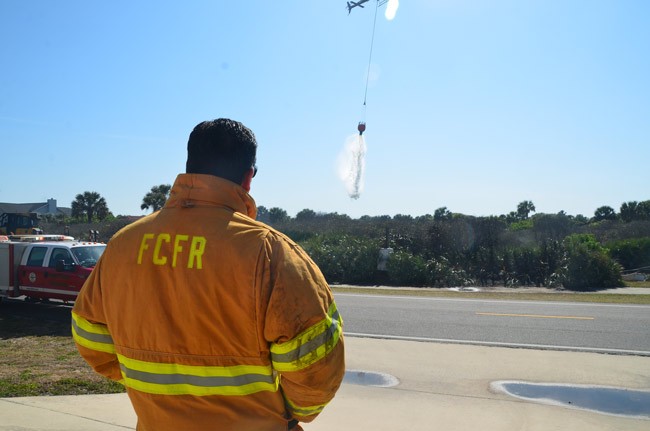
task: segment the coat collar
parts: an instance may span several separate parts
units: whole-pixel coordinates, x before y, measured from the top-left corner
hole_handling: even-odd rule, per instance
[[[176,179],[170,193],[170,197],[166,203],[164,208],[179,207],[187,207],[213,205],[225,206],[235,211],[246,215],[254,219],[256,218],[257,209],[254,199],[240,186],[230,181],[213,175],[197,174],[179,174]]]

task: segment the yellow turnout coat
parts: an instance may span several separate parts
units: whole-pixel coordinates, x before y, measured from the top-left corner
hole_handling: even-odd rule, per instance
[[[272,228],[255,220],[256,204],[245,190],[232,182],[210,175],[180,174],[172,188],[170,198],[163,209],[124,228],[111,239],[103,255],[82,289],[73,309],[72,332],[80,353],[96,371],[125,385],[138,418],[138,431],[238,430],[273,431],[286,430],[290,420],[312,421],[333,397],[345,373],[342,322],[330,289],[319,269],[296,243]]]

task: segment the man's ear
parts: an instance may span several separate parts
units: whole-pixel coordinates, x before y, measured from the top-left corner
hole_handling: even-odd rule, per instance
[[[252,179],[255,173],[254,168],[251,168],[245,172],[242,182],[241,186],[248,192],[250,192],[250,190]]]

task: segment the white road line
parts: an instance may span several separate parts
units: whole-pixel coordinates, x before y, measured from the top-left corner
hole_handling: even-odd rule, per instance
[[[344,336],[365,338],[399,340],[408,341],[431,342],[473,345],[479,345],[499,347],[527,348],[534,349],[568,351],[598,353],[618,354],[644,356],[650,356],[650,351],[643,351],[616,349],[582,347],[530,344],[466,340],[446,339],[421,337],[403,336],[387,335],[360,333],[344,332]]]

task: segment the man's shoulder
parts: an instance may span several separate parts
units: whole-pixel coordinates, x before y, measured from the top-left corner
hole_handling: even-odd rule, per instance
[[[297,245],[294,241],[285,234],[273,227],[263,222],[253,219],[248,216],[243,214],[237,213],[239,216],[247,221],[253,229],[258,229],[267,239],[271,241],[275,241],[286,242],[293,246]]]

